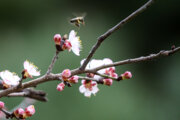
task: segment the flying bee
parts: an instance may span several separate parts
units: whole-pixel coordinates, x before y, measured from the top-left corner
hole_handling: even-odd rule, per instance
[[[84,16],[80,16],[78,17],[77,17],[70,19],[70,23],[74,24],[75,26],[80,27],[81,24],[85,25],[83,24],[85,24],[84,20]]]

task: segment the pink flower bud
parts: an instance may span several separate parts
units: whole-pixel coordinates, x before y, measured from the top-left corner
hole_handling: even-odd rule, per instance
[[[69,42],[71,41],[65,40],[65,42],[62,47],[64,51],[66,49],[70,51],[72,47],[71,43]]]
[[[129,79],[133,77],[132,76],[131,72],[127,71],[121,75],[123,80],[125,79]]]
[[[28,106],[25,110],[25,116],[28,117],[33,116],[31,115],[35,114],[35,109],[34,105],[32,105]]]
[[[62,83],[58,84],[56,89],[59,91],[63,91],[64,89],[65,85],[62,81]]]
[[[112,73],[111,76],[111,77],[118,78],[118,75],[116,73]]]
[[[22,118],[23,119],[25,114],[23,113],[25,113],[24,109],[20,108],[19,108],[14,111],[14,115],[18,118]]]
[[[109,70],[112,74],[113,73],[115,72],[115,67],[110,67]]]
[[[65,69],[62,73],[62,79],[65,80],[71,76],[71,71],[69,69]]]
[[[105,85],[110,86],[112,85],[113,81],[112,79],[106,78],[108,79],[103,79]]]
[[[4,102],[0,101],[0,109],[4,108],[5,105]]]
[[[59,34],[55,34],[54,37],[54,41],[56,45],[60,45],[61,43],[61,35]]]
[[[78,83],[78,81],[79,77],[76,75],[74,76],[72,76],[69,80],[70,83],[75,83],[73,84]]]

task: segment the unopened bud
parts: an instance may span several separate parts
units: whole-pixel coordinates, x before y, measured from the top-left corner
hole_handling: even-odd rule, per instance
[[[32,105],[28,106],[25,110],[25,116],[28,117],[33,116],[31,115],[35,114],[35,109],[34,105]]]
[[[59,91],[63,91],[64,89],[65,85],[62,81],[62,83],[58,84],[56,89]]]
[[[70,83],[75,83],[73,84],[78,83],[78,81],[79,77],[76,75],[74,76],[72,76],[69,80]]]
[[[111,73],[111,77],[116,78],[118,78],[118,75],[115,73]]]
[[[72,46],[70,41],[69,40],[65,40],[64,44],[62,45],[62,49],[65,50],[66,50],[66,49],[70,51]]]
[[[0,109],[4,108],[5,105],[4,102],[0,101]]]
[[[61,43],[61,35],[59,34],[55,34],[54,37],[54,41],[56,45],[60,45]]]
[[[62,73],[62,78],[63,80],[67,80],[71,75],[71,71],[69,69],[65,69]]]
[[[103,79],[105,85],[110,86],[112,85],[113,81],[112,79],[106,78],[108,79]]]
[[[20,108],[17,109],[13,112],[16,117],[19,118],[24,119],[25,117],[25,113],[24,109]]]
[[[132,77],[132,76],[131,72],[127,71],[125,73],[121,74],[122,78],[122,80],[127,79],[133,78]]]

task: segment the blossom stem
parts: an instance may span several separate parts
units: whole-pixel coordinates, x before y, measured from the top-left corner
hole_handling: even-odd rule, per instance
[[[117,81],[117,78],[112,77],[104,74],[101,74],[97,72],[95,74],[100,76],[104,78],[109,78]]]
[[[51,64],[50,64],[48,69],[46,75],[49,75],[52,71],[53,67],[55,63],[58,58],[58,55],[60,51],[57,50],[52,60]]]
[[[18,87],[19,88],[23,87],[22,86],[22,82],[24,78],[23,75],[19,82]]]
[[[141,62],[146,61],[152,60],[157,58],[165,56],[169,56],[179,51],[180,51],[180,47],[178,47],[172,50],[162,50],[158,53],[154,54],[151,54],[147,56],[144,56],[136,58],[128,59],[120,61],[115,62],[111,64],[103,65],[92,69],[88,71],[90,72],[95,72],[102,69],[110,67],[118,66],[128,64]]]

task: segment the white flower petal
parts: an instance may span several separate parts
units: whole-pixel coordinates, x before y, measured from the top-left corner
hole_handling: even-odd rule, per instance
[[[103,61],[103,62],[105,65],[113,63],[113,61],[112,60],[108,58],[104,58]]]
[[[87,90],[86,91],[84,94],[84,96],[89,97],[91,96],[91,91]]]
[[[96,60],[94,59],[90,61],[90,68],[92,69],[100,66],[104,64],[102,60]]]
[[[94,86],[92,92],[94,94],[96,94],[99,90],[100,89],[96,86]]]
[[[82,59],[80,63],[81,66],[84,62],[85,60],[86,59]]]
[[[30,65],[29,61],[26,60],[24,63],[24,69],[29,69]]]
[[[0,77],[1,77],[5,84],[10,85],[18,85],[20,80],[19,76],[18,76],[15,74],[14,74],[7,70],[0,72]]]
[[[71,30],[69,34],[69,39],[73,39],[76,35],[76,32],[73,30]]]
[[[24,63],[24,69],[26,69],[29,74],[33,76],[39,76],[40,75],[40,71],[37,71],[37,67],[28,61],[26,60]]]
[[[78,53],[80,53],[81,47],[81,39],[80,41],[79,36],[76,36],[76,32],[73,30],[72,29],[69,35],[69,40],[72,46],[71,50],[75,53],[73,54],[76,54],[77,56],[81,55]]]
[[[86,87],[85,89],[84,85],[82,85],[79,87],[79,91],[82,93],[84,93],[86,91]]]

